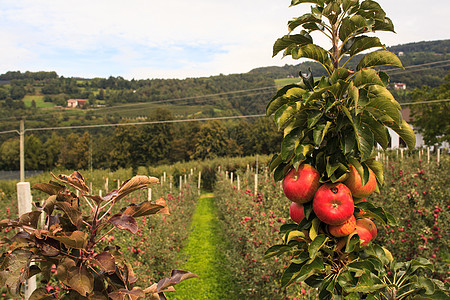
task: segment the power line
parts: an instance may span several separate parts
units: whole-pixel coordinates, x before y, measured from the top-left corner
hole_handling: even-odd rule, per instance
[[[446,102],[450,101],[450,99],[444,99],[440,100],[434,100],[426,101],[414,102],[404,103],[400,103],[401,106],[415,105],[420,104],[424,104],[437,103]]]
[[[418,67],[422,67],[423,66],[437,64],[446,63],[450,62],[450,60],[441,60],[443,61],[438,61],[427,63],[420,64],[414,65],[412,65],[404,67],[405,69],[409,69]],[[391,69],[383,70],[385,72],[393,71],[397,71],[400,69],[396,68],[389,68]],[[441,66],[437,66],[435,67],[439,67]]]

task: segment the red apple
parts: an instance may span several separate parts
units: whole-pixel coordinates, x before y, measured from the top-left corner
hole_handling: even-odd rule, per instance
[[[287,198],[294,202],[301,203],[305,203],[311,201],[320,185],[319,181],[320,175],[316,169],[312,166],[307,164],[301,164],[297,171],[295,168],[291,169],[285,177],[283,181],[283,191]]]
[[[372,240],[372,236],[368,229],[365,228],[357,225],[356,228],[356,233],[360,238],[360,244],[363,248],[364,247]]]
[[[356,225],[360,227],[362,227],[368,230],[370,233],[372,237],[371,239],[375,239],[377,235],[377,230],[376,226],[373,222],[373,221],[367,218],[356,219]]]
[[[299,224],[304,217],[305,217],[303,205],[295,202],[292,202],[289,209],[289,214],[291,219],[295,222]]]
[[[315,195],[313,201],[313,209],[317,217],[323,222],[329,225],[339,225],[344,223],[354,214],[354,204],[350,190],[342,183],[326,183],[320,186]]]
[[[363,198],[368,196],[374,192],[376,188],[377,184],[375,175],[373,171],[369,168],[369,179],[367,183],[363,187],[361,177],[358,172],[354,166],[350,165],[350,172],[347,178],[344,183],[350,190],[354,198]]]
[[[356,220],[354,216],[352,215],[346,222],[340,225],[328,225],[328,230],[330,234],[336,237],[343,237],[348,235],[355,231],[356,227]]]

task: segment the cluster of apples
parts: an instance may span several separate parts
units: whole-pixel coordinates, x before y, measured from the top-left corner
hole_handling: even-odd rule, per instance
[[[315,214],[323,223],[327,224],[328,233],[335,237],[343,237],[353,234],[359,235],[362,247],[366,246],[371,240],[375,239],[377,233],[377,229],[374,223],[368,218],[363,218],[364,212],[355,213],[354,204],[362,201],[366,201],[365,198],[374,192],[377,184],[375,174],[369,169],[370,174],[368,182],[363,187],[361,178],[358,172],[354,167],[350,165],[348,175],[343,182],[329,183],[320,184],[320,173],[312,166],[308,164],[301,164],[297,170],[294,168],[286,175],[283,181],[283,190],[286,197],[292,201],[289,211],[290,217],[294,222],[299,223],[305,216],[303,204],[312,201],[312,207]]]

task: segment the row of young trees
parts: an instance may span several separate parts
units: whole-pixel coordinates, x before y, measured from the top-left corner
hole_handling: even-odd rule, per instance
[[[265,118],[248,121],[244,120],[229,122],[220,121],[182,123],[178,124],[159,124],[135,126],[123,126],[106,129],[97,128],[90,131],[63,131],[50,133],[42,132],[26,135],[25,142],[25,168],[29,170],[49,170],[55,168],[79,169],[102,168],[137,167],[143,165],[154,165],[199,159],[205,159],[217,157],[259,154],[268,154],[274,152],[281,139],[281,135],[275,132],[273,122]],[[0,146],[0,170],[17,170],[19,166],[19,137],[11,137],[3,142]],[[160,111],[160,117],[164,118],[164,111]]]

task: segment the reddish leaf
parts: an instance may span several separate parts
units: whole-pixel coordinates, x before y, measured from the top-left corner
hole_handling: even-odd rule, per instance
[[[76,291],[83,296],[86,296],[92,292],[94,287],[94,276],[90,273],[85,265],[80,266],[82,267],[75,266],[71,267],[68,272],[68,284],[70,288]]]
[[[30,188],[35,189],[36,189],[48,194],[49,195],[55,195],[59,193],[61,191],[65,189],[65,186],[60,184],[60,183],[53,181],[48,182],[50,183],[38,183],[34,185]]]
[[[139,189],[144,188],[149,185],[159,183],[159,179],[155,177],[140,176],[136,176],[124,182],[121,186],[117,192],[117,196],[116,196],[114,201],[117,201],[132,192]]]
[[[184,280],[191,278],[198,277],[197,275],[188,271],[178,270],[174,269],[176,270],[172,270],[172,272],[170,278],[165,278],[159,281],[157,285],[157,292],[159,292]]]
[[[129,231],[134,234],[136,234],[138,230],[138,226],[136,220],[131,216],[124,214],[119,213],[113,216],[109,219],[109,223],[110,222],[116,227],[123,230],[124,229]]]
[[[66,247],[70,248],[81,249],[85,248],[86,245],[88,240],[88,234],[84,232],[80,231],[73,231],[70,236],[64,235],[66,236],[52,236],[52,238],[63,243]]]
[[[108,295],[111,299],[116,300],[123,300],[127,299],[134,300],[139,298],[140,297],[145,297],[145,293],[141,290],[143,289],[137,288],[136,287],[131,291],[124,289],[120,289],[116,291],[109,293]]]
[[[21,215],[19,218],[19,225],[26,225],[30,226],[34,228],[38,228],[37,227],[41,213],[40,211],[33,211]]]
[[[127,207],[126,208],[123,212],[123,214],[132,216],[137,218],[138,217],[155,214],[160,212],[161,210],[165,208],[165,206],[164,206],[149,202],[144,202],[137,205],[133,204]]]
[[[81,227],[83,221],[81,212],[77,209],[76,209],[68,203],[66,202],[62,202],[58,201],[57,203],[57,207],[64,211],[69,218],[72,224],[79,228]]]
[[[102,252],[90,260],[102,269],[107,273],[110,274],[114,273],[116,269],[115,260],[111,253],[107,252]]]
[[[55,178],[61,181],[74,187],[75,188],[84,192],[88,192],[89,188],[85,185],[85,182],[83,176],[77,171],[75,171],[69,176],[61,174],[56,177],[52,174]]]

